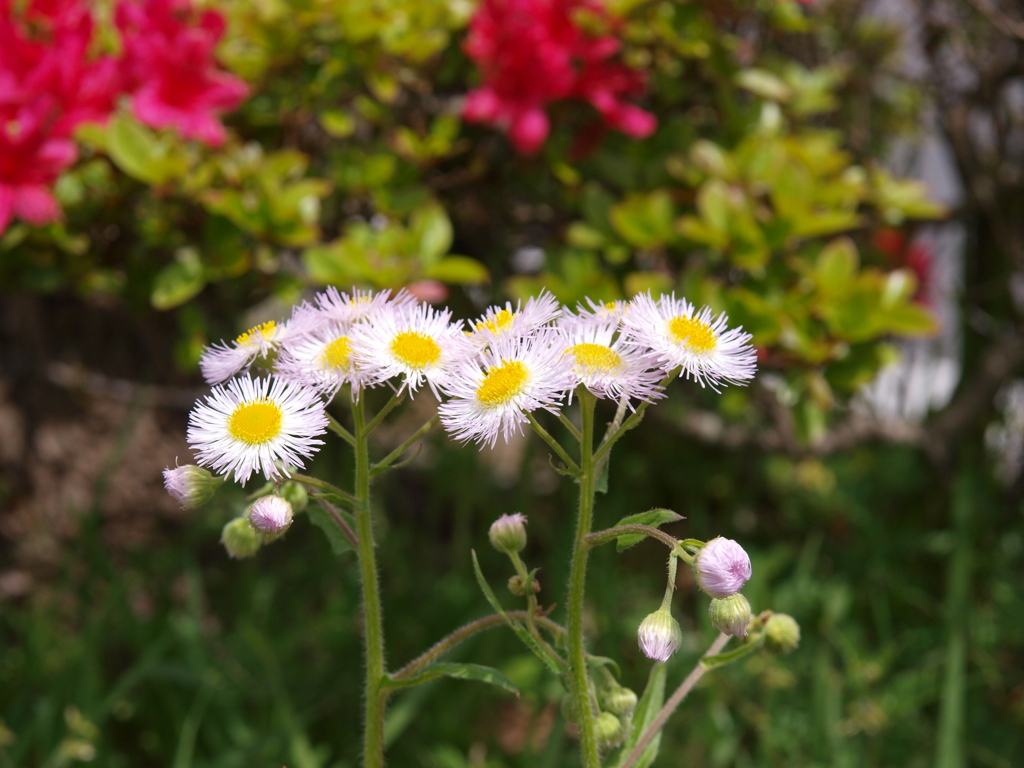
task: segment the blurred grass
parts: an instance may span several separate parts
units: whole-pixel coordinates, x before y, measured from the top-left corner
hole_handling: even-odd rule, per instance
[[[825,461],[721,450],[674,437],[668,408],[651,418],[615,451],[609,494],[598,499],[597,526],[612,525],[620,516],[654,506],[672,507],[688,517],[671,530],[702,538],[721,534],[742,540],[752,554],[755,574],[746,591],[753,605],[791,613],[804,629],[801,649],[786,658],[757,657],[709,676],[670,724],[659,765],[825,767],[1019,767],[1024,750],[1024,528],[1020,502],[993,485],[983,460],[953,476],[933,470],[919,454],[905,448],[863,447]],[[157,543],[139,552],[113,552],[104,544],[98,484],[94,508],[78,510],[84,523],[54,572],[25,600],[0,604],[0,766],[141,765],[206,768],[242,766],[355,767],[359,755],[360,665],[358,592],[353,559],[333,557],[322,534],[301,517],[286,538],[247,561],[228,561],[217,541],[221,525],[243,505],[242,493],[229,491],[182,524],[166,524]],[[434,438],[424,468],[402,470],[379,484],[377,497],[388,516],[380,531],[389,661],[397,667],[456,626],[488,612],[471,576],[468,548],[476,547],[484,570],[507,604],[507,565],[487,544],[486,529],[498,514],[524,509],[530,516],[527,563],[540,570],[543,604],[561,601],[572,532],[573,488],[550,483],[543,450],[531,444],[513,486],[498,485],[485,455]],[[524,691],[520,701],[473,683],[445,680],[395,696],[388,725],[391,765],[428,768],[573,766],[576,752],[557,711],[562,689],[504,630],[493,630],[458,648],[457,658],[498,666]],[[649,541],[618,556],[610,546],[595,551],[588,590],[593,651],[622,660],[623,683],[640,690],[650,665],[635,646],[635,627],[659,603],[662,553]],[[704,598],[682,588],[675,604],[687,641],[669,669],[669,686],[683,676],[712,637]],[[339,448],[317,458],[321,474],[349,462]]]

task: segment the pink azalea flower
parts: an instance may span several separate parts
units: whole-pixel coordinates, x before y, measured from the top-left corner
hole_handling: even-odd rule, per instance
[[[144,0],[140,3],[122,2],[117,7],[116,22],[124,37],[126,70],[133,96],[133,113],[142,122],[156,128],[176,127],[185,138],[196,139],[212,146],[222,145],[226,136],[218,115],[236,108],[248,94],[248,88],[242,80],[217,68],[214,50],[224,31],[225,23],[222,15],[211,10],[197,15],[188,0]]]
[[[603,6],[590,0],[484,0],[471,22],[465,50],[479,67],[484,84],[468,94],[463,115],[469,120],[505,127],[513,144],[521,154],[532,155],[542,147],[550,131],[546,105],[567,98],[578,98],[593,104],[607,125],[635,137],[649,136],[657,126],[655,117],[623,99],[643,92],[645,85],[643,74],[611,60],[621,46],[613,36],[595,36],[575,24],[574,14],[582,8],[606,17]]]

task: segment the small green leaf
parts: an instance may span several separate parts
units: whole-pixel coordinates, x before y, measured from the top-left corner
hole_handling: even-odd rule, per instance
[[[463,256],[448,256],[424,271],[425,277],[448,283],[459,284],[477,284],[486,283],[490,278],[487,268],[477,260]]]
[[[347,112],[339,110],[329,110],[319,114],[319,120],[322,126],[328,134],[335,138],[347,138],[355,131],[355,121],[351,114]]]
[[[625,200],[613,206],[609,213],[609,220],[620,236],[632,245],[644,248],[654,248],[662,246],[675,238],[673,225],[674,217],[674,208],[670,194],[664,190],[657,190],[647,195],[631,195]]]
[[[206,285],[203,265],[195,248],[180,248],[175,256],[175,261],[162,269],[156,276],[150,299],[153,306],[159,310],[166,310],[181,305],[198,294]]]
[[[624,762],[663,706],[666,681],[667,667],[665,663],[655,663],[651,670],[647,684],[634,712],[630,731],[622,746],[614,768],[619,768]],[[657,756],[660,745],[661,732],[659,731],[644,750],[635,764],[635,768],[648,768]]]
[[[557,675],[561,675],[563,671],[531,634],[517,622],[508,617],[486,580],[479,565],[475,550],[471,550],[475,576],[481,589],[492,608],[505,619],[509,626],[531,651],[542,660],[549,669]]]
[[[324,532],[334,553],[340,555],[353,550],[353,546],[348,538],[342,531],[329,513],[320,504],[307,506],[307,512],[312,522]],[[343,515],[347,514],[338,509],[338,513]]]
[[[705,669],[710,670],[730,663],[744,657],[759,648],[763,645],[764,636],[762,631],[759,635],[753,638],[743,645],[730,651],[712,656],[704,657],[701,662]]]
[[[127,115],[119,115],[111,119],[107,143],[107,149],[113,161],[120,169],[133,178],[148,183],[157,183],[161,181],[157,167],[160,159],[163,154],[161,146],[152,132]]]
[[[684,517],[671,510],[660,508],[626,517],[620,520],[617,525],[644,525],[657,528],[664,524],[684,519]],[[617,542],[617,551],[622,551],[642,541],[646,536],[642,534],[629,534],[618,537]]]
[[[783,103],[788,102],[792,95],[792,91],[788,85],[774,74],[762,69],[753,68],[740,72],[736,79],[738,85],[763,98]]]
[[[422,263],[428,267],[434,266],[449,252],[453,239],[453,229],[449,218],[444,208],[435,202],[421,207],[412,213],[410,224],[410,229],[418,247],[418,254]]]
[[[491,667],[468,663],[435,663],[416,674],[399,680],[386,678],[382,685],[386,688],[395,689],[416,686],[443,677],[447,677],[484,682],[503,689],[512,693],[518,697],[520,692],[511,681],[500,671]]]

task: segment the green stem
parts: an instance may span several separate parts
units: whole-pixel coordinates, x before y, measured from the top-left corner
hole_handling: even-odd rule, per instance
[[[381,473],[387,469],[413,445],[429,432],[439,421],[439,417],[436,413],[431,419],[426,422],[406,440],[383,459],[375,463],[371,469],[371,477]]]
[[[579,510],[570,573],[567,628],[570,687],[577,711],[581,754],[583,768],[600,768],[601,764],[595,726],[595,713],[592,706],[588,682],[588,673],[583,631],[584,596],[587,562],[590,548],[587,539],[591,529],[596,481],[593,446],[595,396],[582,386],[578,391],[581,408],[582,424],[580,445]]]
[[[292,473],[290,479],[336,496],[348,506],[354,509],[361,503],[359,498],[332,484],[314,477],[304,475],[297,473]]]
[[[404,397],[405,390],[403,389],[393,395],[386,405],[379,411],[365,427],[364,432],[368,435],[374,431],[374,430],[387,415],[401,402]]]
[[[358,542],[357,548],[362,588],[366,667],[364,739],[364,768],[382,768],[384,763],[384,721],[386,694],[382,689],[385,676],[384,642],[381,603],[370,508],[370,469],[368,439],[370,430],[365,419],[364,398],[353,404],[355,435],[355,496],[358,502],[355,508],[356,533]]]
[[[646,747],[662,728],[667,720],[704,674],[708,668],[704,663],[704,658],[715,656],[731,639],[730,635],[720,634],[715,640],[695,667],[676,690],[653,719],[623,763],[620,768],[632,768],[636,763]]]
[[[355,437],[339,422],[330,413],[324,412],[328,420],[328,428],[351,446],[355,446]]]
[[[576,464],[565,450],[536,419],[531,413],[525,413],[533,429],[555,452],[565,465],[569,472],[578,476],[581,470],[580,466]]]
[[[526,611],[507,611],[505,615],[495,614],[479,619],[455,630],[418,657],[390,676],[394,680],[400,680],[415,674],[431,664],[458,644],[475,634],[495,627],[507,625],[507,618],[518,619],[526,619]],[[536,616],[534,621],[556,637],[565,631],[563,627],[545,617]]]
[[[638,534],[657,539],[674,551],[679,543],[675,538],[657,528],[640,524],[626,524],[590,534],[586,537],[587,543],[591,548],[608,543],[625,535]]]
[[[570,433],[578,442],[581,438],[581,434],[579,430],[567,416],[563,412],[559,411],[558,416],[560,421]]]

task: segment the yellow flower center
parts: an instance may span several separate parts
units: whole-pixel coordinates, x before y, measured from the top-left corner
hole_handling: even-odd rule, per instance
[[[717,337],[708,324],[698,319],[681,316],[676,316],[669,321],[669,330],[671,335],[676,343],[685,345],[694,351],[700,353],[708,353],[715,349],[717,342]]]
[[[487,406],[496,406],[505,404],[522,392],[528,377],[528,369],[522,361],[503,361],[500,365],[490,369],[476,392],[477,400]]]
[[[345,335],[332,341],[324,347],[323,358],[323,362],[326,367],[341,370],[347,370],[350,364],[350,349],[349,338]]]
[[[264,399],[241,404],[236,407],[229,420],[228,429],[233,437],[249,445],[259,445],[270,441],[277,437],[281,430],[282,418],[282,411],[275,401]]]
[[[417,370],[422,369],[438,360],[441,353],[441,347],[429,336],[419,331],[403,331],[395,336],[390,346],[391,352],[408,366]]]
[[[605,307],[606,309],[614,311],[616,309],[616,305],[614,301],[610,301],[605,303]]]
[[[505,330],[512,322],[517,315],[511,312],[507,309],[503,309],[494,315],[494,319],[482,321],[476,324],[476,330],[480,331],[486,329],[492,333],[497,334]]]
[[[582,343],[572,347],[569,351],[574,355],[578,366],[584,375],[607,373],[614,371],[622,364],[622,357],[607,346],[591,343]]]
[[[260,336],[267,338],[272,336],[276,328],[276,324],[273,320],[268,322],[255,326],[237,337],[235,341],[239,345],[248,345],[257,343]]]

